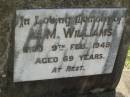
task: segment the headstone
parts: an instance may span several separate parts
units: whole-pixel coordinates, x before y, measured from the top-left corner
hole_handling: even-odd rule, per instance
[[[14,82],[24,81],[43,80],[49,79],[64,78],[73,77],[86,76],[103,74],[112,73],[120,42],[125,22],[126,8],[93,8],[89,9],[83,8],[77,9],[45,9],[23,10],[17,10],[16,14],[17,24],[15,30],[15,41],[14,76]]]
[[[0,97],[115,97],[115,90],[117,86],[121,76],[127,51],[129,36],[130,29],[129,16],[129,8],[130,0],[86,0],[88,1],[80,0],[11,0],[0,0]]]

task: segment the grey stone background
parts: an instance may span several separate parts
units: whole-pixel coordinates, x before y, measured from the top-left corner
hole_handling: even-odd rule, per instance
[[[72,97],[67,95],[72,95],[75,97],[74,95],[83,94],[90,94],[105,91],[110,91],[114,89],[117,85],[119,81],[122,71],[125,58],[127,52],[127,48],[130,41],[130,10],[129,12],[130,6],[130,0],[0,0],[0,97],[54,97],[52,96],[57,97],[63,94],[63,97]],[[13,83],[12,79],[13,77],[13,70],[14,42],[14,38],[15,18],[15,13],[16,9],[28,9],[49,8],[81,8],[81,7],[85,8],[92,7],[124,7],[128,8],[128,16],[126,20],[126,23],[124,33],[120,47],[118,52],[118,56],[116,60],[114,69],[112,74],[106,75],[88,77],[84,77],[74,78],[55,80],[39,81],[33,82],[17,83]]]

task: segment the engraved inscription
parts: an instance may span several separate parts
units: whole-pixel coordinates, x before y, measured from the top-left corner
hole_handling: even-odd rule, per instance
[[[14,62],[15,60],[14,75],[14,81],[16,82],[23,81],[42,80],[59,78],[74,77],[91,75],[111,73],[112,72],[116,57],[121,38],[122,36],[125,19],[126,9],[124,8],[112,8],[104,9],[96,8],[86,9],[80,8],[82,9],[46,9],[24,10],[17,10],[17,22],[15,30],[15,55]]]

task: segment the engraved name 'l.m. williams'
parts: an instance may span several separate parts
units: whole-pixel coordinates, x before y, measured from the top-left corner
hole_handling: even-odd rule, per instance
[[[14,69],[14,82],[25,81],[42,80],[59,78],[72,77],[84,76],[91,75],[111,73],[112,72],[116,57],[121,38],[122,36],[126,13],[126,8],[93,8],[89,9],[85,8],[81,8],[79,9],[45,9],[23,10],[17,10],[16,14],[15,41],[15,46]]]

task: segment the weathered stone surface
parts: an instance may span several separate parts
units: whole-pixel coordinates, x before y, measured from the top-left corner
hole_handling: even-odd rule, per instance
[[[24,10],[17,10],[16,15],[16,19],[18,22],[15,28],[15,46],[14,69],[14,82],[23,81],[41,80],[50,79],[63,78],[80,76],[84,76],[104,74],[112,73],[113,68],[121,38],[125,22],[126,12],[126,8],[93,8],[89,9],[83,8],[85,9],[79,8],[74,9],[46,9]],[[61,21],[62,18],[62,23]]]
[[[124,62],[127,51],[129,34],[128,33],[130,27],[129,25],[129,21],[128,23],[125,27],[124,33],[120,46],[114,69],[112,74],[96,76],[84,77],[75,78],[63,79],[59,79],[42,81],[30,82],[18,83],[14,83],[12,77],[13,79],[13,67],[14,47],[14,37],[15,17],[15,13],[16,9],[23,9],[54,8],[77,8],[84,7],[82,8],[91,7],[126,7],[129,9],[130,5],[130,1],[128,0],[52,0],[4,0],[0,0],[0,97],[51,97],[53,96],[58,97],[57,95],[61,96],[62,95],[69,95],[84,94],[82,93],[88,94],[93,92],[100,92],[104,90],[109,90],[114,89],[117,85],[119,81],[123,67]]]

